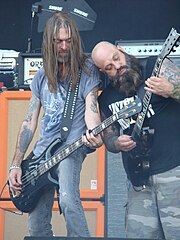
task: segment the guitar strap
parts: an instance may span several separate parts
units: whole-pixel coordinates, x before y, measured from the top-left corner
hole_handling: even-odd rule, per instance
[[[80,79],[81,73],[81,69],[79,72],[78,80],[76,86],[76,87],[73,91],[72,88],[72,78],[69,85],[69,89],[68,90],[65,104],[64,109],[62,121],[61,126],[61,137],[62,141],[66,141],[67,138],[71,129],[74,113],[78,92]]]

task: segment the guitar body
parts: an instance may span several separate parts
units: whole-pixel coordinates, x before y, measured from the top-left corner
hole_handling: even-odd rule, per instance
[[[137,187],[146,185],[150,175],[150,162],[149,158],[153,141],[154,129],[144,128],[143,129],[138,140],[136,148],[127,153],[128,155],[127,163],[128,167],[128,174],[131,181],[133,185]]]
[[[23,160],[21,165],[22,171],[22,182],[24,183],[22,186],[22,190],[20,195],[13,195],[13,194],[10,189],[10,196],[13,203],[16,207],[16,208],[25,213],[30,212],[34,209],[42,194],[44,188],[52,187],[53,185],[58,184],[58,183],[55,178],[51,177],[53,176],[53,169],[43,174],[39,174],[39,171],[41,171],[41,166],[45,167],[46,160],[50,158],[54,151],[56,149],[61,145],[61,141],[60,139],[56,139],[41,155],[41,156],[35,159],[27,159]]]

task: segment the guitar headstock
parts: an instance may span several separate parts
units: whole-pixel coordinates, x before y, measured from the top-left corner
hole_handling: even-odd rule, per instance
[[[128,118],[138,113],[142,110],[142,103],[140,99],[141,98],[136,98],[136,99],[125,106],[123,110],[122,108],[119,113],[118,111],[118,116],[119,114],[118,118]]]
[[[178,33],[177,32],[174,28],[172,28],[169,34],[162,47],[162,48],[161,52],[159,56],[163,59],[172,52],[175,52],[177,47],[179,46],[180,42],[180,34]]]

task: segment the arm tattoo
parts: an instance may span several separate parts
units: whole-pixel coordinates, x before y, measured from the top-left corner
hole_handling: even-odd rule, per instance
[[[172,94],[172,98],[173,98],[179,102],[180,100],[180,66],[176,64],[167,58],[164,59],[166,60],[164,60],[161,68],[160,75],[161,76],[165,78],[174,85],[174,89]]]
[[[105,145],[109,151],[116,153],[120,151],[116,148],[115,142],[119,136],[120,135],[118,130],[115,125],[116,124],[113,124],[111,125],[103,131],[104,135],[103,134],[103,138]],[[101,119],[102,121],[106,119],[106,118],[103,112],[101,110]]]
[[[24,121],[24,124],[21,131],[19,135],[19,143],[17,148],[18,148],[20,152],[24,154],[26,151],[33,137],[33,133],[31,129],[29,127],[31,123],[32,119],[33,113],[37,107],[38,105],[38,98],[34,95],[33,94],[29,104],[29,109],[26,117]]]
[[[167,58],[165,58],[161,67],[160,74],[160,76],[165,78],[174,85],[180,85],[180,67],[176,64]]]
[[[38,98],[34,95],[33,95],[30,101],[29,108],[29,110],[26,117],[25,121],[27,122],[31,122],[32,118],[32,113],[33,113],[37,106],[37,100]]]
[[[91,107],[90,105],[91,110],[95,113],[98,113],[97,104],[98,91],[98,87],[96,87],[91,91],[90,96],[91,94]]]
[[[29,144],[31,141],[33,137],[33,135],[32,131],[25,126],[23,129],[24,130],[20,133],[19,144],[19,149],[21,153],[25,153],[29,145]]]

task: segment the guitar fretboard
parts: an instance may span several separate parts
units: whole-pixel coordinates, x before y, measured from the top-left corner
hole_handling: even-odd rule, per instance
[[[140,136],[141,130],[146,116],[151,99],[152,95],[152,93],[148,91],[146,91],[143,100],[143,107],[141,113],[139,113],[134,127],[132,133],[132,138],[136,141],[138,141],[138,139]],[[152,74],[152,76],[158,76],[160,71],[160,69],[163,61],[164,60],[159,57],[156,61]]]

